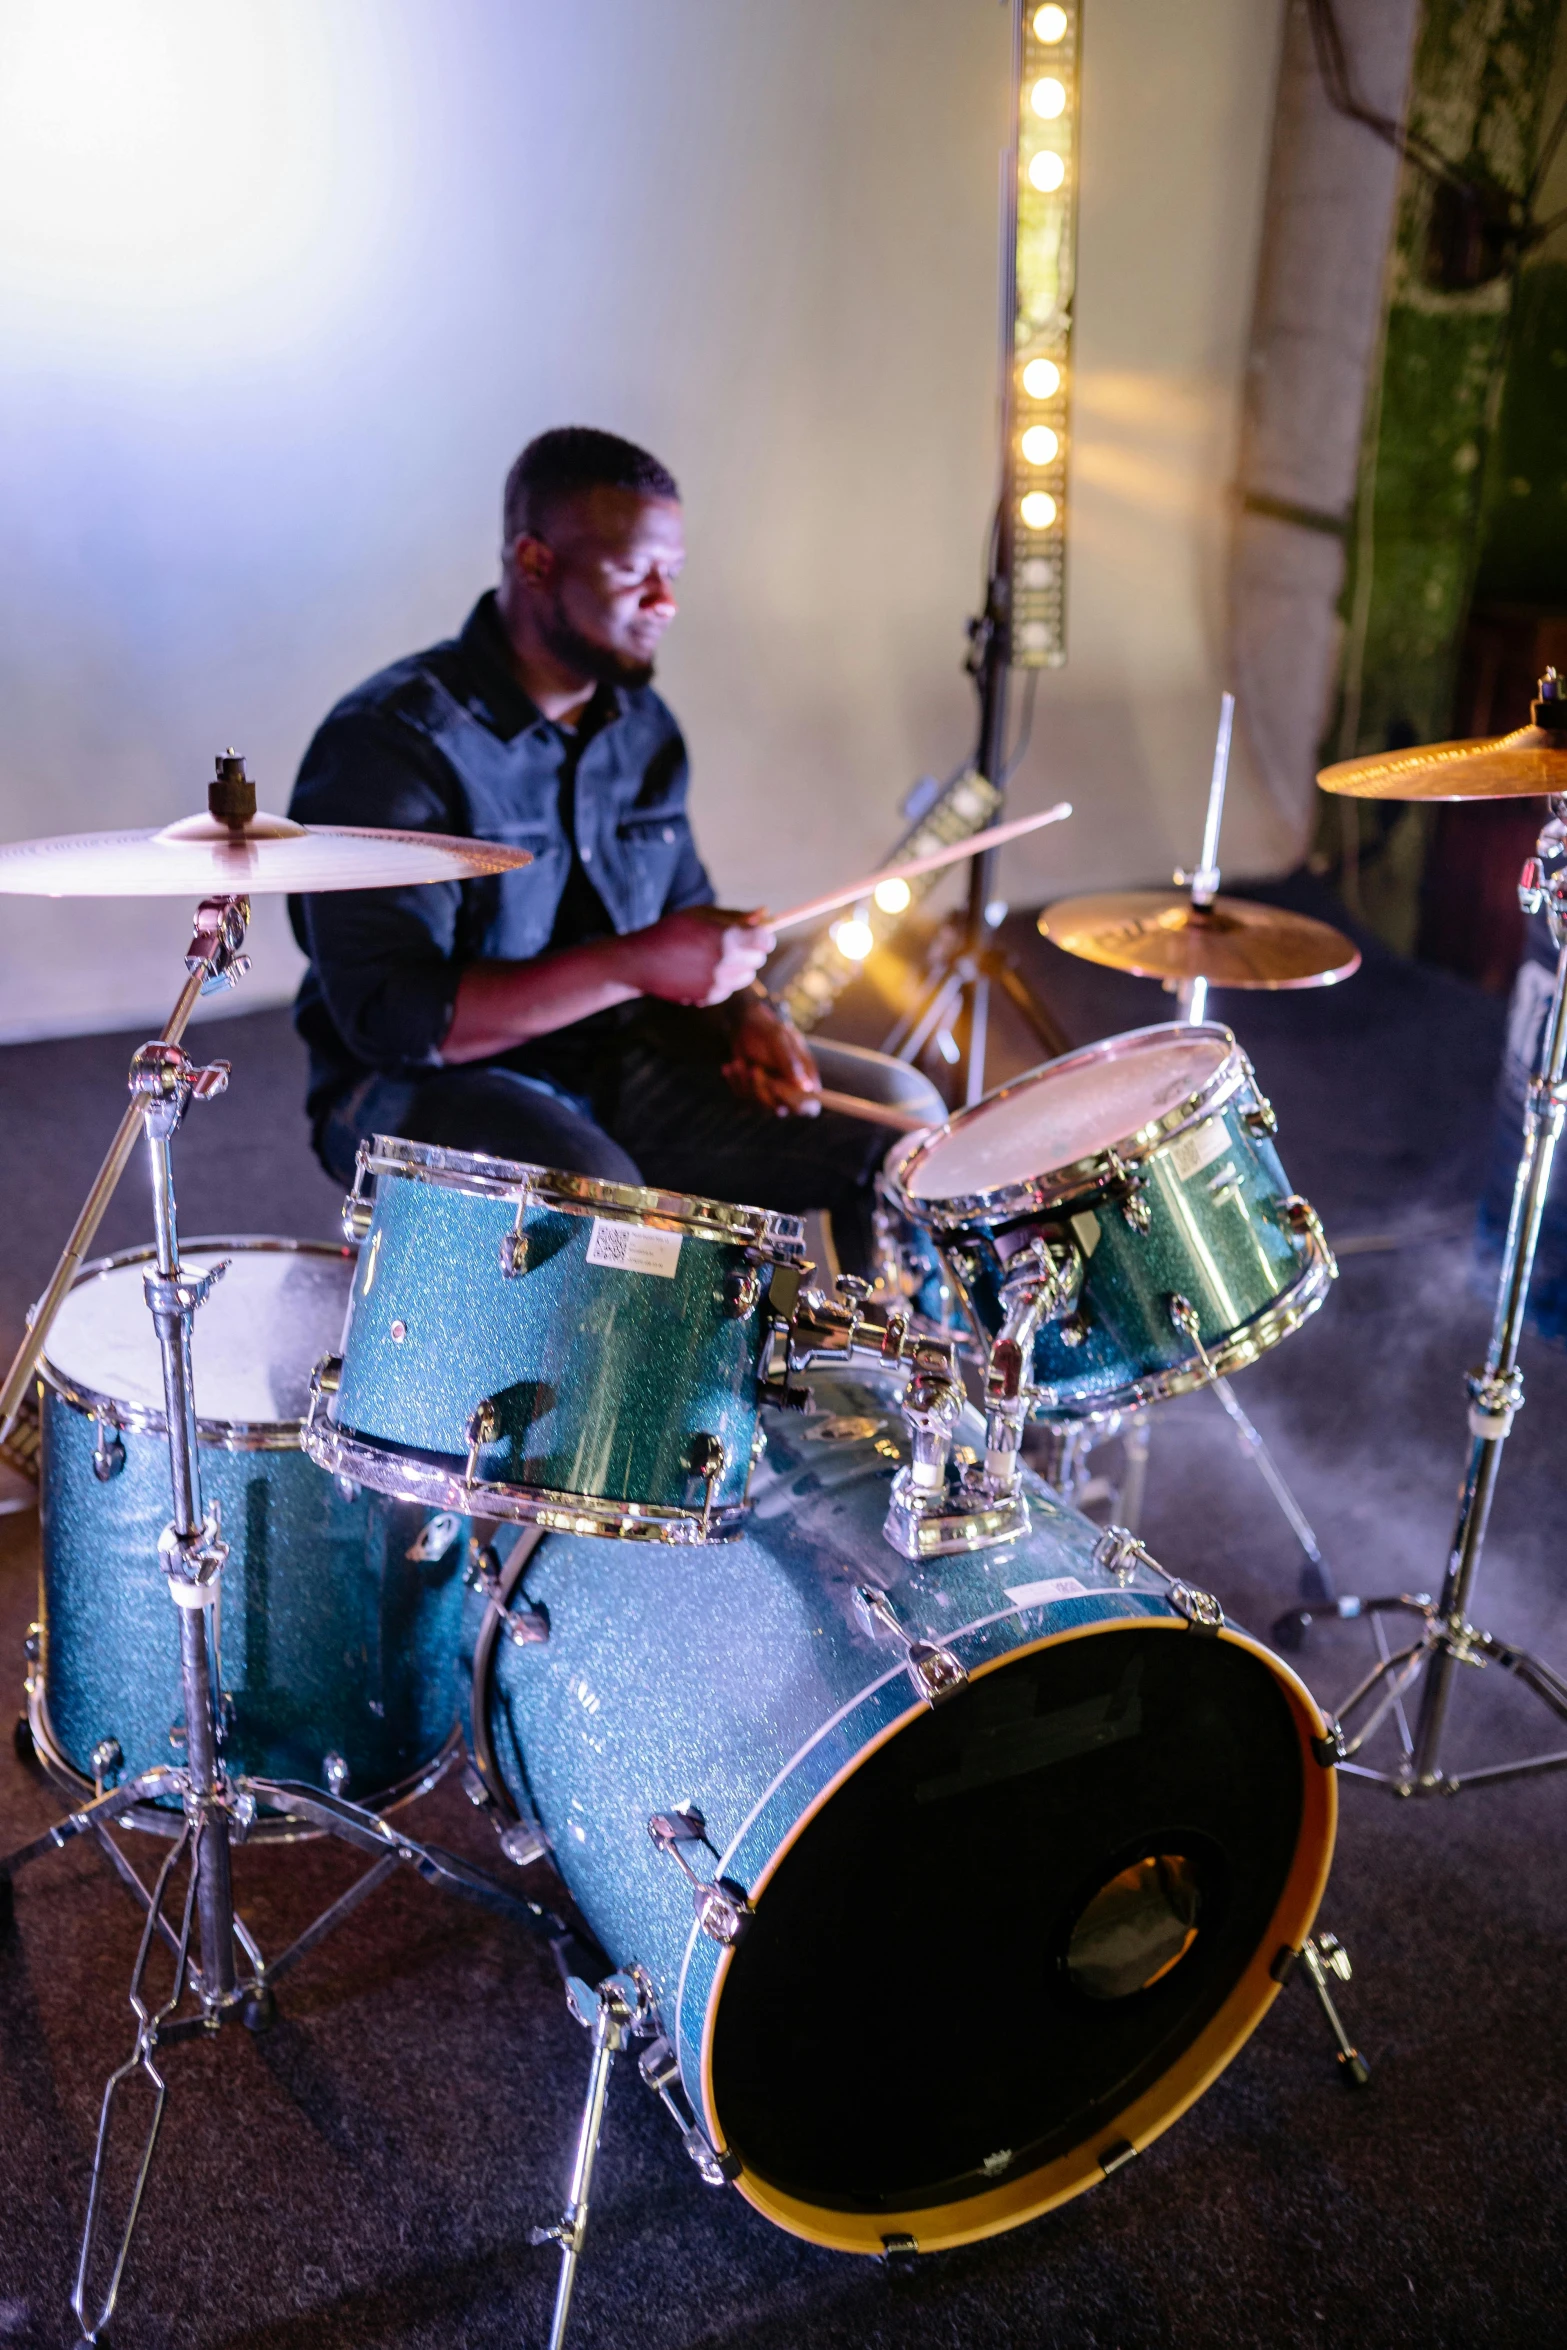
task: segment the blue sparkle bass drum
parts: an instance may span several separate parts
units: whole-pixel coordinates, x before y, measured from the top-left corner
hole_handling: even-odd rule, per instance
[[[391,1500],[319,1471],[299,1445],[311,1365],[341,1329],[354,1267],[350,1250],[328,1244],[244,1238],[187,1243],[182,1259],[199,1272],[226,1258],[229,1265],[197,1317],[192,1338],[203,1500],[217,1507],[229,1553],[212,1622],[223,1698],[220,1759],[228,1772],[307,1782],[377,1808],[417,1790],[453,1747],[459,1710],[456,1668],[469,1526],[460,1515]],[[84,1268],[54,1324],[41,1372],[41,1620],[33,1635],[26,1701],[34,1748],[52,1777],[75,1793],[184,1758],[178,1626],[157,1551],[172,1508],[161,1365],[142,1282],[153,1252],[140,1248]]]
[[[530,1532],[469,1620],[475,1757],[493,1792],[545,1840],[582,1914],[617,1965],[642,1969],[667,2048],[654,2068],[689,2104],[688,2150],[783,2229],[845,2251],[946,2247],[1015,2226],[1091,2186],[1168,2128],[1231,2060],[1277,1996],[1280,1960],[1309,1933],[1333,1852],[1337,1791],[1312,1697],[1279,1659],[1226,1622],[1210,1595],[1169,1580],[1127,1536],[1107,1536],[1029,1477],[1030,1533],[989,1549],[907,1563],[882,1538],[889,1480],[908,1451],[891,1373],[808,1372],[805,1411],[765,1413],[768,1442],[741,1537],[702,1560]],[[982,1447],[980,1419],[966,1411],[958,1437]]]

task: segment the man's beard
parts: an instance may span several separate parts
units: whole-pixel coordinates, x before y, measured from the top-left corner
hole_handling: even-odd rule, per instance
[[[603,684],[636,689],[649,685],[656,670],[652,660],[639,660],[587,638],[571,622],[558,595],[551,603],[539,631],[552,655],[583,677]]]

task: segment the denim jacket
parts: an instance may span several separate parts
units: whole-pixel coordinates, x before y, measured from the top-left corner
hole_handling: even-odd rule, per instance
[[[370,1072],[408,1076],[437,1067],[464,965],[483,958],[526,959],[571,940],[552,936],[573,856],[560,811],[560,775],[572,747],[565,731],[542,716],[515,678],[492,591],[481,598],[459,635],[381,671],[338,703],[310,742],[288,810],[296,821],[431,830],[523,846],[534,860],[526,867],[487,879],[400,889],[315,894],[289,900],[294,933],[311,962],[296,1001],[294,1020],[312,1055],[308,1110],[316,1121]],[[652,689],[601,688],[594,714],[600,722],[579,751],[572,802],[576,853],[617,934],[639,929],[674,911],[714,900],[687,818],[688,758],[676,721]]]

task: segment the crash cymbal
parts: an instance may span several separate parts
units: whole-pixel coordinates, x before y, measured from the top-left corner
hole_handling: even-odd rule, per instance
[[[1531,724],[1502,736],[1439,743],[1336,762],[1318,773],[1318,784],[1329,793],[1370,799],[1429,802],[1567,794],[1567,682],[1550,667],[1540,679],[1538,696],[1531,705]]]
[[[1527,726],[1503,737],[1447,742],[1338,762],[1320,771],[1316,780],[1326,792],[1368,799],[1429,802],[1540,796],[1567,792],[1567,735]]]
[[[246,896],[370,889],[472,879],[522,867],[531,861],[527,852],[489,842],[430,833],[333,826],[301,826],[262,811],[233,826],[205,813],[157,830],[72,835],[0,845],[0,894],[64,897]]]
[[[1294,988],[1328,985],[1352,975],[1362,959],[1350,939],[1325,923],[1268,905],[1221,896],[1206,907],[1196,907],[1187,893],[1173,890],[1106,893],[1062,901],[1038,917],[1039,932],[1067,952],[1105,966],[1140,976],[1178,982],[1202,979],[1217,988]]]

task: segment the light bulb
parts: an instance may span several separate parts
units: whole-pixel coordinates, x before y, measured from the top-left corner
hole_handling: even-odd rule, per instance
[[[1033,18],[1033,30],[1036,38],[1044,45],[1058,44],[1064,37],[1068,27],[1068,18],[1064,8],[1053,3],[1039,7]]]
[[[875,944],[874,934],[868,922],[856,916],[834,924],[831,934],[834,943],[847,961],[860,962],[867,958]]]
[[[873,893],[875,904],[883,911],[889,914],[899,914],[905,911],[911,903],[912,893],[908,882],[897,876],[883,881],[877,885]]]
[[[1058,436],[1050,427],[1036,424],[1023,433],[1021,445],[1024,457],[1031,465],[1046,465],[1055,458],[1059,449]]]
[[[1023,387],[1032,398],[1047,399],[1059,391],[1061,380],[1060,368],[1049,359],[1038,358],[1029,362],[1023,373]]]
[[[1056,519],[1057,507],[1053,497],[1043,491],[1033,491],[1024,496],[1020,505],[1020,517],[1027,528],[1034,530],[1047,529]]]
[[[1065,176],[1065,164],[1061,155],[1048,149],[1035,154],[1028,167],[1028,177],[1034,188],[1040,192],[1052,193],[1063,187]]]
[[[1067,94],[1063,83],[1053,76],[1044,76],[1033,85],[1030,95],[1030,103],[1035,114],[1046,120],[1058,118],[1065,110]]]

